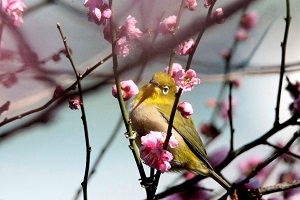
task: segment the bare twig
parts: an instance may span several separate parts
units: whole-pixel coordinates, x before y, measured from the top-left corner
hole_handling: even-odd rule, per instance
[[[57,23],[57,27],[59,31],[65,47],[67,54],[67,56],[70,62],[75,74],[77,81],[79,98],[80,98],[80,109],[82,114],[81,118],[83,123],[84,128],[84,132],[86,148],[86,160],[84,176],[83,182],[81,183],[83,190],[83,196],[84,200],[86,200],[88,199],[87,195],[87,191],[88,177],[89,173],[90,157],[91,149],[89,141],[88,126],[85,111],[82,92],[81,82],[80,78],[81,76],[77,71],[74,63],[69,49],[67,43],[66,37],[64,36],[59,23]]]
[[[276,106],[275,111],[275,117],[274,126],[278,125],[279,123],[279,116],[280,104],[282,87],[284,72],[285,74],[285,63],[286,51],[288,35],[291,18],[290,13],[290,4],[289,0],[286,0],[286,19],[285,17],[286,24],[283,41],[281,44],[282,52],[281,59],[281,63],[279,79],[278,89]]]

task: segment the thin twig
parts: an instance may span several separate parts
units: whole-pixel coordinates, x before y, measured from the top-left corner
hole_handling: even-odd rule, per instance
[[[233,84],[232,81],[230,81],[229,86],[229,106],[228,113],[230,128],[230,148],[229,152],[232,152],[234,149],[234,130],[233,126],[232,111],[232,88]]]
[[[285,72],[285,65],[286,51],[288,36],[290,23],[291,19],[290,12],[290,4],[289,0],[286,0],[286,13],[287,15],[285,19],[286,23],[283,41],[281,44],[282,52],[281,59],[281,63],[279,79],[278,89],[276,106],[275,111],[275,117],[274,126],[278,125],[279,123],[279,115],[281,95],[283,81],[283,77]]]
[[[113,69],[116,86],[117,90],[118,98],[117,97],[123,120],[125,125],[129,140],[130,145],[129,146],[130,150],[131,150],[137,166],[139,172],[143,183],[146,181],[146,176],[138,151],[137,146],[133,137],[133,132],[130,120],[128,116],[125,104],[122,96],[122,92],[119,78],[118,59],[115,50],[117,40],[116,35],[116,28],[114,22],[114,15],[112,15],[109,20],[110,22],[110,27],[112,39],[112,45]],[[113,0],[109,0],[109,6],[113,13]]]
[[[87,122],[84,105],[82,91],[81,83],[80,78],[81,75],[77,72],[75,65],[71,56],[71,54],[67,44],[66,38],[63,34],[59,23],[57,23],[57,28],[58,28],[62,38],[67,54],[67,56],[71,64],[73,69],[78,83],[77,82],[78,88],[78,92],[80,100],[80,105],[82,116],[81,118],[83,123],[84,129],[85,140],[86,146],[86,164],[85,168],[84,179],[82,183],[83,193],[84,200],[87,200],[87,190],[88,178],[90,161],[90,157],[91,149],[89,141],[88,127]]]
[[[7,124],[16,120],[21,119],[27,116],[41,111],[47,108],[51,105],[57,100],[64,96],[70,91],[74,89],[78,83],[78,81],[77,79],[74,83],[63,91],[62,91],[60,95],[55,95],[47,102],[43,105],[31,110],[25,112],[17,115],[10,118],[6,118],[1,122],[0,123],[0,127],[1,127]],[[84,73],[79,77],[81,81],[83,79],[98,67],[111,58],[112,55],[111,54],[109,55],[100,61],[95,65],[86,69],[85,73]]]
[[[90,157],[91,149],[89,141],[88,126],[85,111],[83,98],[82,91],[81,83],[80,79],[81,75],[77,72],[73,59],[72,59],[70,51],[68,47],[66,37],[64,36],[59,23],[57,23],[57,27],[59,31],[65,47],[67,54],[67,56],[70,62],[75,74],[77,81],[79,98],[80,98],[80,109],[82,114],[81,118],[83,123],[84,128],[84,132],[86,148],[86,160],[84,176],[83,182],[81,183],[83,190],[83,196],[84,200],[86,200],[88,199],[87,194],[87,188],[89,171],[90,161]]]
[[[264,187],[259,189],[259,193],[262,195],[264,195],[277,192],[284,191],[290,189],[295,188],[300,186],[300,179],[295,179],[297,180],[294,180],[273,185],[272,186]]]
[[[112,133],[109,138],[108,138],[106,143],[100,151],[94,163],[91,168],[88,178],[90,180],[93,175],[94,175],[99,164],[103,157],[114,140],[114,139],[118,138],[116,136],[120,129],[123,121],[121,117],[120,117],[117,123],[117,124],[112,132]],[[74,200],[76,200],[78,199],[80,194],[82,190],[82,187],[80,187],[79,189],[78,187],[76,194],[74,198]]]

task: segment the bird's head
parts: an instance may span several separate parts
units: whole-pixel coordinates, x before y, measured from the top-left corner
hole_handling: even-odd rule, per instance
[[[174,102],[176,91],[176,86],[174,81],[173,78],[169,75],[163,72],[158,72],[153,75],[153,76],[149,83],[144,86],[140,89],[138,94],[134,100],[135,101],[140,102],[140,103],[144,101],[147,103],[162,104],[170,104]]]

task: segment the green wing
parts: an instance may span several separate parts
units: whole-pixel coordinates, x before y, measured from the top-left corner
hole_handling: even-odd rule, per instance
[[[206,167],[213,169],[210,164],[207,158],[207,155],[202,141],[199,135],[191,118],[187,119],[183,117],[182,116],[177,110],[175,116],[174,120],[173,127],[182,137],[193,153],[202,161],[208,166]],[[164,106],[160,106],[159,111],[164,118],[169,122],[172,107],[169,105],[164,104]],[[187,133],[188,134],[183,134],[183,133]]]

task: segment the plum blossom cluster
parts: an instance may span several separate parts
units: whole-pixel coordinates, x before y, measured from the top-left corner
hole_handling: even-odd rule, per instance
[[[85,0],[84,4],[83,4],[84,6],[89,8],[88,16],[88,20],[91,22],[93,22],[98,25],[105,25],[108,19],[111,17],[112,13],[112,12],[108,6],[109,5],[102,0]]]
[[[120,83],[122,96],[124,101],[125,101],[129,100],[132,96],[138,94],[139,90],[136,84],[131,80],[127,80],[125,81],[121,81]],[[116,85],[115,84],[112,88],[112,95],[116,98],[118,98],[117,89]]]
[[[137,22],[138,21],[134,19],[136,18],[129,15],[126,20],[124,25],[121,26],[117,28],[116,33],[116,39],[117,39],[116,43],[115,52],[117,55],[121,55],[125,57],[129,55],[129,51],[136,43],[142,35],[142,31],[135,26]],[[111,33],[109,25],[106,25],[103,31],[104,35],[104,37],[108,42],[112,43]]]
[[[163,145],[165,141],[166,137],[166,133],[153,131],[150,131],[150,133],[146,135],[141,137],[141,141],[142,145],[140,148],[140,156],[141,158],[145,163],[146,164],[152,168],[159,170],[163,173],[167,171],[171,168],[170,162],[172,161],[173,157],[173,155],[168,151],[163,149]],[[178,142],[174,136],[173,134],[170,138],[168,145],[171,149],[177,147],[178,143]]]
[[[190,69],[186,71],[184,70],[180,64],[176,63],[175,62],[172,66],[172,68],[171,75],[175,82],[177,89],[182,88],[183,92],[190,91],[195,87],[193,86],[201,83],[200,79],[196,77],[196,73],[194,70]],[[167,74],[169,71],[169,67],[168,67],[164,69]]]
[[[2,10],[6,13],[11,24],[16,27],[21,25],[23,22],[23,14],[24,10],[26,7],[23,1],[24,0],[2,0],[2,2],[0,2],[1,5],[2,3]]]
[[[164,73],[170,73],[171,76],[174,80],[178,91],[181,87],[183,92],[190,91],[193,89],[194,85],[200,84],[200,79],[196,78],[196,74],[194,70],[190,69],[190,70],[185,71],[179,63],[173,63],[172,68],[173,69],[169,72],[169,67],[165,68]],[[178,103],[177,109],[181,114],[183,117],[188,119],[193,113],[193,109],[191,104],[187,102],[183,102],[179,104]]]
[[[194,88],[194,85],[196,85],[200,84],[200,79],[196,77],[196,72],[194,70],[190,69],[186,71],[182,69],[177,72],[175,77],[174,78],[175,84],[176,82],[177,90],[182,87],[183,91],[183,92],[190,91]]]
[[[235,40],[240,41],[244,41],[248,39],[248,32],[257,24],[257,20],[258,18],[256,12],[251,12],[243,15],[240,21],[239,27],[236,31],[235,36]]]

